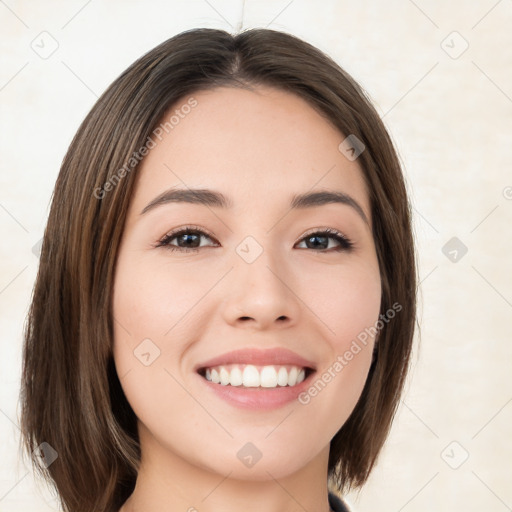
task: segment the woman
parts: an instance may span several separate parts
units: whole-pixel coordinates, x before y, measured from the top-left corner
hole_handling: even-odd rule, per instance
[[[40,454],[38,469],[55,484],[64,508],[71,511],[207,510],[347,510],[337,495],[365,483],[388,433],[407,372],[416,315],[416,269],[410,209],[398,158],[381,120],[357,83],[325,54],[295,36],[256,28],[233,36],[221,30],[194,29],[170,38],[135,62],[103,94],[80,127],[61,166],[43,243],[40,266],[26,329],[22,391],[22,426],[26,450]]]

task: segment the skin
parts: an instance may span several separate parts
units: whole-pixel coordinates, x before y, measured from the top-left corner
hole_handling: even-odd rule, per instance
[[[362,391],[369,370],[374,340],[370,338],[368,344],[306,406],[295,401],[272,411],[242,410],[210,393],[193,369],[194,365],[234,349],[285,347],[316,363],[318,377],[346,351],[358,334],[378,320],[381,292],[379,269],[371,228],[370,201],[359,162],[348,160],[337,148],[345,136],[299,97],[273,88],[259,86],[253,91],[225,87],[193,94],[199,104],[153,147],[141,164],[117,260],[113,300],[115,322],[114,359],[125,395],[137,415],[142,457],[135,491],[122,508],[122,512],[183,510],[203,512],[329,510],[327,495],[327,469],[330,440],[347,420]],[[173,187],[215,189],[234,201],[231,210],[183,203],[163,204],[141,215],[143,208],[163,191]],[[349,205],[331,204],[293,211],[289,207],[291,195],[323,189],[336,190],[349,194],[362,206],[370,225]],[[181,252],[154,246],[170,231],[190,224],[214,235],[201,237],[199,251]],[[339,242],[329,237],[318,247],[306,241],[315,228],[335,228],[356,244],[352,250],[336,252]],[[160,356],[146,367],[134,355],[134,350],[147,337],[160,349]],[[252,236],[264,250],[250,265],[235,250],[246,236]],[[250,468],[241,463],[235,454],[249,441],[261,451],[263,457]],[[195,247],[181,237],[170,242],[176,247]]]

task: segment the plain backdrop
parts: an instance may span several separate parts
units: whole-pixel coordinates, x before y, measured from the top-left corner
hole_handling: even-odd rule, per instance
[[[30,1],[2,0],[0,4],[0,39],[2,62],[0,69],[0,227],[1,231],[0,310],[1,346],[0,369],[0,512],[59,510],[52,494],[34,476],[29,464],[19,458],[18,400],[23,326],[38,265],[38,247],[47,218],[51,195],[63,156],[80,123],[104,89],[139,56],[175,34],[193,27],[221,28],[232,32],[251,27],[266,27],[293,33],[325,51],[363,85],[381,114],[401,154],[414,211],[414,223],[419,259],[421,341],[419,335],[408,385],[387,444],[366,487],[348,497],[354,511],[414,512],[463,510],[467,512],[512,510],[511,462],[512,378],[512,278],[511,274],[512,177],[512,0],[484,0],[476,1],[408,0],[364,1],[255,0],[133,1],[110,0]]]

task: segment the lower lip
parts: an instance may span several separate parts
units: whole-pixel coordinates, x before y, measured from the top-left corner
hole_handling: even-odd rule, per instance
[[[312,372],[306,379],[299,384],[294,386],[279,386],[275,388],[247,388],[240,386],[223,385],[214,383],[198,375],[202,382],[213,392],[218,396],[230,404],[243,409],[260,410],[270,410],[279,408],[297,399],[299,394],[305,391],[310,385],[310,381],[312,377],[316,372]]]

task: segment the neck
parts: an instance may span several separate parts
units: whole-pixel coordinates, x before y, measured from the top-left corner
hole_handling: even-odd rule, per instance
[[[283,476],[273,477],[271,468],[267,468],[264,476],[257,480],[242,480],[233,478],[233,469],[227,468],[223,475],[192,463],[166,449],[150,436],[142,435],[141,440],[142,459],[134,491],[119,512],[167,512],[171,510],[181,510],[189,512],[238,512],[242,509],[246,512],[291,512],[299,509],[306,510],[329,511],[327,481],[327,470],[329,446],[296,472]]]

